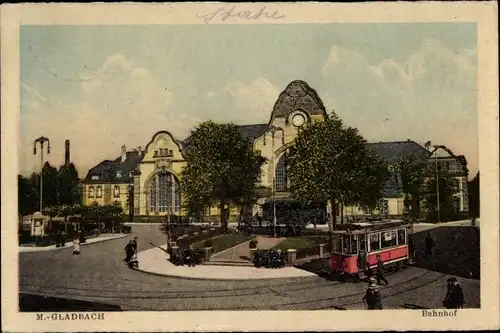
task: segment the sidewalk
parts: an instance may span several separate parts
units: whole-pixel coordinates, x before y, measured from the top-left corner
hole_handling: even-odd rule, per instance
[[[139,266],[138,270],[147,273],[166,276],[193,279],[222,280],[241,280],[264,279],[272,279],[287,278],[316,276],[316,274],[292,267],[287,267],[280,269],[271,269],[250,267],[234,266],[221,266],[199,265],[194,267],[182,266],[175,266],[168,260],[169,256],[163,251],[157,248],[152,248],[138,253]],[[160,246],[165,249],[166,245]]]
[[[19,252],[21,253],[32,252],[36,252],[55,251],[74,247],[73,246],[73,241],[69,241],[71,242],[66,242],[65,247],[57,247],[54,245],[43,247],[19,246]],[[85,243],[81,243],[80,245],[83,246],[91,244],[96,243],[122,238],[129,236],[128,234],[103,234],[99,236],[87,239]]]

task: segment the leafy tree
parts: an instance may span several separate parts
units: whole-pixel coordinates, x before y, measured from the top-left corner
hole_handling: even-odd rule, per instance
[[[39,209],[39,188],[36,187],[36,182],[32,181],[34,177],[28,178],[23,177],[22,175],[18,175],[18,214],[23,215],[27,215],[33,213]]]
[[[52,230],[52,222],[53,218],[60,215],[60,207],[58,206],[50,206],[43,208],[42,214],[50,216],[49,217],[49,226],[48,228],[50,233]]]
[[[413,218],[418,218],[421,210],[420,204],[422,197],[422,187],[424,180],[427,164],[427,160],[419,157],[413,154],[401,158],[397,161],[395,166],[396,170],[400,172],[401,176],[403,191],[405,197],[404,201],[405,207],[409,208],[409,215]]]
[[[423,183],[422,189],[424,196],[425,205],[427,209],[428,213],[427,219],[433,221],[437,221],[437,212],[438,208],[437,201],[437,194],[439,188],[439,211],[440,221],[452,220],[458,212],[456,206],[456,201],[459,200],[455,195],[458,191],[458,186],[454,178],[439,176],[439,187],[438,189],[436,178],[434,177],[429,178]]]
[[[290,188],[293,196],[299,199],[317,202],[329,202],[332,207],[332,222],[330,226],[330,231],[335,228],[338,203],[346,203],[367,206],[375,206],[381,196],[381,192],[388,175],[387,166],[373,153],[367,149],[366,142],[355,128],[344,128],[342,120],[333,112],[325,121],[313,123],[300,132],[296,140],[296,144],[291,148],[287,158],[289,170]]]
[[[58,172],[58,183],[59,199],[59,203],[62,204],[70,205],[80,201],[78,190],[80,180],[78,176],[78,173],[73,163],[69,163],[71,164],[61,166]]]
[[[187,165],[182,171],[181,186],[184,193],[186,203],[185,208],[193,214],[198,216],[201,207],[212,206],[216,204],[220,207],[221,215],[221,227],[223,231],[227,231],[228,218],[227,213],[230,204],[240,205],[248,199],[255,190],[261,171],[260,167],[264,162],[263,158],[254,154],[250,140],[243,135],[235,124],[220,124],[210,121],[200,124],[192,132],[188,142]]]
[[[42,187],[43,195],[43,206],[54,206],[59,204],[59,187],[58,172],[55,167],[51,166],[49,162],[45,162],[43,169],[43,189]]]
[[[469,205],[469,213],[471,217],[479,217],[480,215],[480,180],[479,171],[474,178],[469,182],[468,183]]]

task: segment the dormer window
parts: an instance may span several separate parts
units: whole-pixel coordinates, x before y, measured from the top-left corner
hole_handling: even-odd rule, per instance
[[[116,173],[116,177],[119,178],[123,177],[122,176],[122,171],[117,171]]]
[[[91,180],[98,180],[101,178],[97,175],[93,175],[92,177],[91,175]]]
[[[132,178],[133,177],[133,173],[131,172],[129,172],[129,178]]]

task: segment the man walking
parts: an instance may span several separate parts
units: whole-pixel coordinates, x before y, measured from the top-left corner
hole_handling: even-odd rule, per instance
[[[135,252],[133,240],[130,240],[128,244],[126,245],[125,250],[124,248],[126,254],[126,258],[124,260],[127,264],[131,260]]]
[[[446,308],[451,309],[456,309],[463,308],[464,303],[464,298],[463,291],[456,278],[449,278],[447,282],[447,293],[443,304]]]
[[[380,255],[377,255],[377,267],[376,274],[377,282],[380,286],[380,282],[383,281],[384,281],[385,284],[388,285],[388,281],[387,280],[384,276],[384,271],[385,271],[383,262],[381,259]]]
[[[433,239],[431,237],[429,232],[425,240],[425,247],[424,258],[428,258],[432,256],[432,251],[435,245],[435,243]]]

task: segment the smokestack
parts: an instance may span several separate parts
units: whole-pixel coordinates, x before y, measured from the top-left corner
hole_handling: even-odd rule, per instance
[[[124,144],[121,149],[121,161],[122,163],[125,162],[126,158],[126,147]]]
[[[65,140],[65,165],[69,165],[70,163],[70,142],[69,140]]]
[[[143,155],[142,154],[142,147],[140,146],[139,145],[138,150],[139,156]]]

